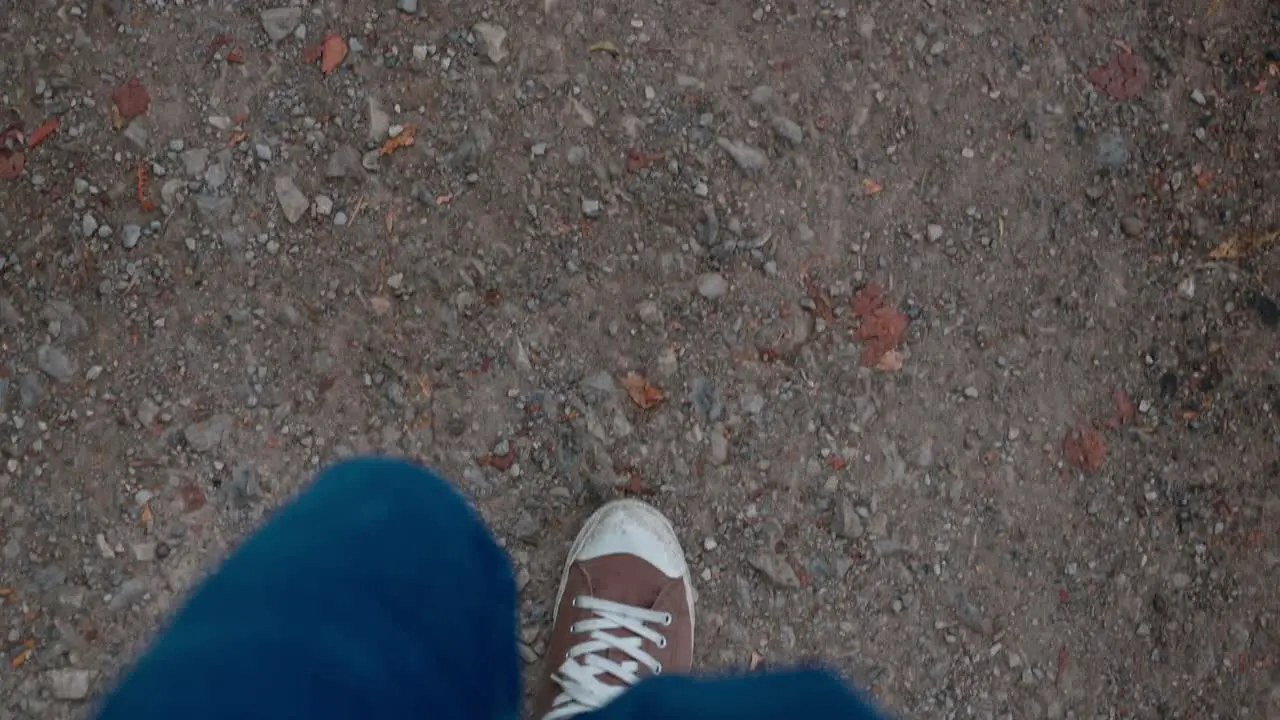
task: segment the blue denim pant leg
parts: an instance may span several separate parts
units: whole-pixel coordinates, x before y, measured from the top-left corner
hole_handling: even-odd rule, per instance
[[[272,718],[431,718],[447,720],[504,720],[518,717],[520,698],[514,583],[508,561],[478,517],[445,482],[428,471],[394,460],[362,459],[333,466],[240,547],[200,587],[101,708],[99,717],[108,720]]]

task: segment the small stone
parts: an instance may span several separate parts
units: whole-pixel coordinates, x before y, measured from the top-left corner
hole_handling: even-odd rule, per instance
[[[710,450],[712,463],[716,465],[722,465],[727,462],[729,449],[729,442],[724,428],[722,424],[717,424],[712,430],[710,436]]]
[[[1194,299],[1196,292],[1196,284],[1194,276],[1188,276],[1178,283],[1177,290],[1179,295],[1186,300]]]
[[[261,13],[260,18],[264,31],[273,42],[277,42],[289,36],[300,25],[303,9],[300,7],[286,7],[265,10]]]
[[[348,221],[348,215],[344,212],[340,211],[335,214],[333,220],[335,226],[341,227],[346,225]]]
[[[794,146],[802,144],[804,136],[803,130],[799,124],[789,118],[782,116],[775,116],[772,121],[773,127],[777,135]]]
[[[46,397],[46,393],[40,382],[40,378],[35,373],[29,372],[19,377],[18,381],[19,401],[22,408],[28,410],[34,408]]]
[[[729,286],[727,279],[722,275],[718,273],[708,273],[699,277],[697,281],[697,292],[706,299],[716,299],[722,297],[727,293]]]
[[[1133,237],[1137,237],[1143,232],[1144,224],[1141,219],[1136,216],[1128,215],[1121,219],[1121,230],[1126,236]]]
[[[144,543],[135,543],[131,545],[131,549],[137,561],[147,563],[154,562],[156,558],[156,553],[157,543],[150,542]]]
[[[416,14],[418,11],[418,4],[417,0],[397,0],[397,9],[404,13],[411,14]]]
[[[753,105],[762,106],[766,105],[771,102],[774,96],[774,92],[772,88],[763,84],[754,88],[749,95],[749,100]]]
[[[979,391],[975,386],[969,386],[963,389],[963,395],[967,398],[971,399],[975,399],[979,397]]]
[[[1197,105],[1204,106],[1207,104],[1207,99],[1203,92],[1198,89],[1194,89],[1190,95],[1191,100]]]
[[[99,226],[97,219],[90,213],[85,213],[82,219],[81,226],[83,235],[86,237],[91,237],[95,235]]]
[[[94,674],[89,670],[73,668],[47,670],[44,675],[44,681],[51,695],[57,700],[72,701],[82,700],[87,697]]]
[[[139,225],[131,224],[127,224],[122,227],[122,242],[125,249],[132,249],[137,246],[142,234],[142,230]]]
[[[210,125],[216,129],[223,131],[230,130],[234,124],[229,116],[211,116],[206,119]]]
[[[190,177],[199,177],[204,173],[207,165],[209,153],[208,149],[196,149],[194,148],[183,152],[181,157],[185,173]]]
[[[173,207],[179,195],[186,187],[186,182],[178,178],[168,178],[161,187],[161,198],[163,203],[167,206]]]
[[[207,168],[204,174],[205,183],[208,188],[215,191],[224,185],[228,177],[228,173],[224,165],[220,163],[214,163]]]
[[[273,157],[273,152],[269,145],[258,143],[253,146],[254,148],[255,155],[259,160],[266,161],[270,161]]]
[[[296,224],[306,211],[310,205],[305,195],[300,191],[291,177],[287,176],[277,176],[275,180],[275,192],[285,218],[292,224]]]
[[[504,46],[507,35],[506,29],[499,25],[485,22],[475,23],[472,29],[476,42],[476,50],[496,65],[501,64],[510,54]]]
[[[332,214],[334,207],[334,202],[328,195],[317,195],[314,200],[314,210],[317,215],[326,217]]]
[[[1130,151],[1126,140],[1118,132],[1109,132],[1099,136],[1097,153],[1101,164],[1112,169],[1121,169],[1130,161]]]
[[[755,172],[763,169],[768,166],[768,158],[762,151],[744,143],[723,138],[717,138],[717,143],[734,161],[740,168],[749,172]]]
[[[767,551],[759,551],[748,559],[749,565],[761,573],[776,586],[789,589],[796,589],[800,587],[800,581],[794,570],[784,558],[775,553]]]
[[[134,145],[137,150],[142,151],[146,150],[149,137],[149,130],[144,120],[139,118],[130,122],[123,132],[124,137]]]
[[[117,612],[126,609],[145,596],[148,590],[146,581],[141,578],[132,578],[122,583],[108,604],[108,610]]]
[[[935,224],[929,224],[927,227],[927,236],[930,242],[938,242],[944,236],[944,230],[941,225]]]
[[[364,172],[361,162],[360,152],[355,148],[349,145],[340,145],[330,156],[326,164],[325,173],[326,177],[333,179],[351,177],[362,177]]]
[[[429,54],[429,47],[425,44],[415,44],[412,49],[412,56],[415,61],[419,63],[425,62]]]
[[[60,349],[50,345],[41,345],[37,350],[37,364],[40,370],[56,381],[62,383],[72,380],[76,373],[76,366],[67,355]]]
[[[380,143],[388,137],[391,125],[390,115],[383,109],[380,103],[376,98],[371,96],[368,100],[369,128],[367,136],[370,143]]]
[[[584,198],[581,203],[583,215],[590,219],[599,218],[602,212],[602,207],[600,201],[592,199],[588,199]]]
[[[862,520],[851,500],[845,499],[840,504],[837,526],[837,534],[841,537],[848,539],[859,539],[866,533]]]
[[[1190,585],[1193,579],[1188,574],[1181,572],[1176,572],[1171,577],[1171,583],[1175,589],[1184,589]]]
[[[145,427],[149,427],[154,423],[160,412],[160,407],[150,397],[145,397],[140,402],[137,410],[135,416],[139,423]]]
[[[197,452],[206,453],[216,449],[223,441],[228,432],[232,429],[234,422],[233,416],[224,413],[215,415],[201,422],[191,423],[184,428],[183,434],[188,444]]]
[[[638,304],[636,310],[638,316],[642,323],[649,326],[658,326],[662,324],[663,320],[663,315],[660,308],[656,302],[651,300],[646,300]]]

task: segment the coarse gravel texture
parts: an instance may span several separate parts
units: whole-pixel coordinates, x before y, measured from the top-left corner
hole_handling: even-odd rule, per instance
[[[11,0],[0,8],[0,127],[61,121],[0,192],[0,719],[75,717],[94,701],[201,575],[323,465],[360,452],[402,454],[441,469],[476,503],[514,558],[522,591],[520,651],[535,672],[547,639],[557,572],[576,526],[605,498],[638,494],[668,512],[683,536],[699,592],[698,664],[705,669],[823,659],[847,672],[902,718],[1280,718],[1280,253],[1274,244],[1280,179],[1280,10],[1263,0],[1146,3],[959,0],[892,2],[360,0],[299,6],[171,0]],[[911,319],[896,372],[864,368],[849,301],[868,282]],[[1136,98],[1114,101],[1090,81],[1090,70],[1131,49],[1148,73]],[[1107,453],[1092,474],[1074,465],[1063,437],[1094,425]],[[146,113],[113,124],[112,93],[136,77],[150,96]],[[351,52],[328,75],[302,56],[332,32]],[[634,371],[666,397],[650,409],[633,403],[621,380]],[[1253,240],[1229,258],[1213,251],[1232,237]]]

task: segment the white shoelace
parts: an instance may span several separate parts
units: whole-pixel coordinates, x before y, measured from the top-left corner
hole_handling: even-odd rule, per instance
[[[570,648],[567,657],[552,679],[562,687],[562,693],[556,697],[551,709],[541,720],[560,720],[602,707],[627,688],[641,680],[640,670],[645,667],[654,675],[662,673],[662,664],[642,649],[645,639],[661,648],[666,648],[666,637],[647,625],[670,626],[673,621],[672,614],[586,596],[578,596],[573,599],[573,607],[591,611],[595,616],[575,623],[570,627],[570,634],[589,633],[588,638]],[[616,649],[632,659],[620,662],[608,658],[603,654]],[[612,684],[602,681],[601,676],[612,676],[622,684]],[[625,630],[628,635],[617,635],[607,631]]]

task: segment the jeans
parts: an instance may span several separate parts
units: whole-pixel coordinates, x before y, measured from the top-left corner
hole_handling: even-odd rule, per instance
[[[396,460],[362,459],[341,463],[327,470],[242,545],[196,591],[100,708],[98,717],[107,720],[287,718],[430,718],[434,720],[514,720],[520,713],[521,697],[515,583],[506,557],[479,518],[447,483],[428,471]],[[647,679],[583,720],[670,719],[874,718],[878,716],[833,675],[813,670],[706,679],[666,676]]]

